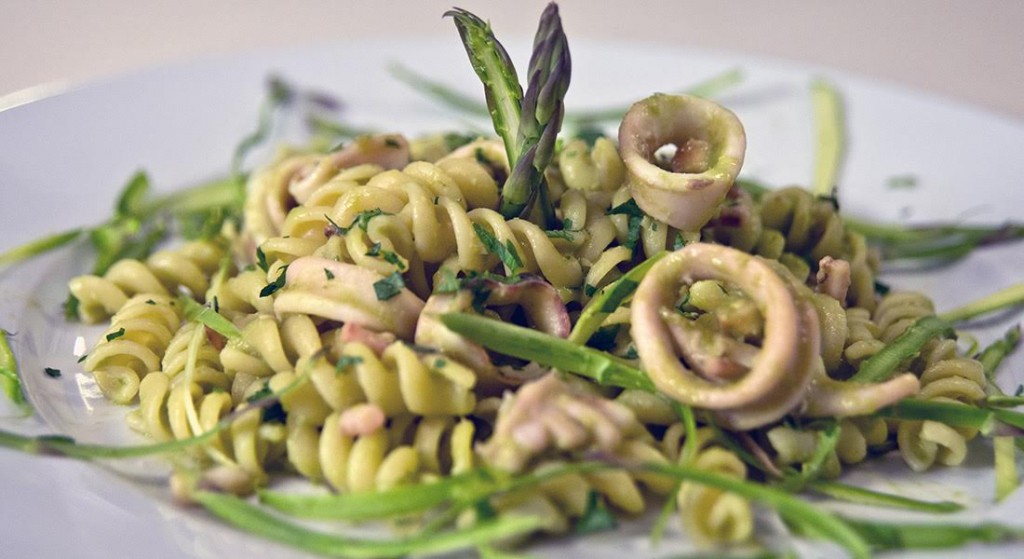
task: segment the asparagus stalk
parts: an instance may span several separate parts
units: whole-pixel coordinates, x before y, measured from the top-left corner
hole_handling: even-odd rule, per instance
[[[511,172],[502,190],[501,213],[507,218],[528,216],[538,196],[543,198],[546,185],[543,173],[553,155],[555,142],[564,112],[563,98],[567,90],[571,74],[571,58],[556,4],[548,5],[541,17],[528,70],[528,86],[524,95],[515,69],[507,52],[494,36],[489,25],[470,12],[457,8],[444,14],[453,18],[473,67],[484,85],[487,106],[497,134],[503,139]],[[545,226],[554,227],[553,210],[546,204],[541,209]]]

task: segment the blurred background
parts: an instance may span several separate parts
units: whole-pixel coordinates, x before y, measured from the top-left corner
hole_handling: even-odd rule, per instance
[[[976,103],[1017,118],[1024,117],[1024,32],[1024,2],[1001,0],[804,1],[784,0],[670,1],[563,0],[560,5],[567,34],[571,38],[640,42],[761,54],[846,70]],[[274,47],[395,35],[455,38],[454,25],[440,17],[453,0],[385,1],[312,0],[299,2],[272,0],[139,0],[41,1],[0,0],[0,107],[77,84],[159,64]],[[545,0],[507,1],[462,0],[458,4],[493,22],[498,37],[531,37]]]

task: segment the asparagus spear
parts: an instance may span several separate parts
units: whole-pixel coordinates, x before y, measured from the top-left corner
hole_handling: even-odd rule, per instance
[[[453,18],[474,69],[484,85],[486,101],[496,132],[504,141],[511,171],[502,191],[501,213],[507,218],[529,215],[536,200],[545,197],[546,185],[543,173],[553,155],[555,142],[564,114],[563,99],[568,87],[571,74],[571,58],[556,4],[548,5],[541,17],[528,70],[528,86],[524,95],[515,69],[507,52],[493,34],[488,24],[470,12],[457,8],[444,14]],[[540,207],[546,227],[554,227],[553,211],[548,204]]]

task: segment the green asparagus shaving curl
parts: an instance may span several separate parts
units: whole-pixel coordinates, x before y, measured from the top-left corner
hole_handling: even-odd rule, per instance
[[[995,523],[985,523],[972,526],[949,523],[900,523],[847,519],[846,523],[866,541],[870,541],[873,549],[877,551],[901,549],[943,549],[960,547],[971,542],[995,543],[1006,542],[1019,542],[1024,540],[1024,530]]]
[[[939,501],[935,502],[918,500],[898,495],[880,492],[831,481],[815,481],[807,485],[808,490],[836,499],[852,503],[903,509],[921,512],[934,513],[951,513],[965,509],[963,505],[950,501]]]
[[[240,330],[228,319],[211,308],[200,304],[190,297],[181,294],[179,301],[184,312],[185,320],[198,322],[229,339],[240,339],[242,334]]]
[[[900,363],[916,355],[928,341],[938,336],[952,333],[952,327],[948,321],[940,319],[934,316],[925,316],[920,319],[890,344],[862,363],[856,374],[850,379],[855,382],[872,383],[882,382],[889,379],[897,369]]]
[[[389,70],[394,77],[420,93],[454,110],[476,116],[490,116],[490,112],[485,104],[479,102],[476,98],[462,93],[448,85],[428,77],[398,62],[389,64]],[[708,98],[719,96],[725,91],[742,82],[744,75],[741,69],[733,68],[688,87],[677,90],[679,93]],[[586,110],[567,111],[564,117],[564,125],[573,124],[579,127],[584,127],[588,125],[621,120],[628,109],[629,105],[618,105]]]
[[[240,498],[224,494],[204,491],[194,493],[193,498],[216,516],[229,523],[250,533],[300,549],[333,557],[360,558],[395,557],[411,554],[434,554],[469,548],[508,538],[528,534],[541,526],[541,519],[532,517],[510,514],[478,523],[470,527],[452,531],[385,540],[371,540],[333,535],[312,530],[292,523]]]
[[[968,304],[939,315],[940,318],[951,323],[969,320],[983,315],[1024,304],[1024,283],[1018,283]]]
[[[842,100],[840,94],[832,84],[822,79],[815,79],[811,86],[811,96],[816,132],[816,145],[818,149],[815,161],[814,172],[811,183],[811,192],[817,196],[834,197],[839,174],[845,152],[845,123]]]
[[[20,377],[18,371],[18,366],[12,350],[7,340],[8,333],[4,330],[0,328],[0,387],[8,399],[16,405],[24,409],[27,407],[27,401],[23,391]]]
[[[653,265],[668,253],[659,252],[632,269],[609,285],[601,289],[582,311],[569,336],[569,341],[580,344],[585,344],[598,329],[606,317],[617,309],[636,289],[643,278]]]

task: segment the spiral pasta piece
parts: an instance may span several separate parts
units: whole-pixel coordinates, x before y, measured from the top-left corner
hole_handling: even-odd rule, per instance
[[[107,319],[120,310],[130,297],[137,295],[172,295],[180,288],[186,288],[194,298],[202,300],[209,287],[209,278],[218,269],[226,251],[216,243],[205,241],[193,241],[178,248],[158,251],[144,261],[129,259],[117,261],[103,276],[87,275],[72,278],[69,283],[69,289],[79,302],[79,318],[85,322],[92,323]]]
[[[974,405],[985,397],[986,380],[982,364],[978,360],[956,356],[956,343],[952,340],[940,340],[923,351],[923,370],[920,376],[922,387],[919,398],[927,400]],[[966,443],[977,435],[976,430],[950,426],[934,420],[916,421],[900,421],[897,428],[897,444],[905,462],[915,471],[924,471],[936,463],[950,466],[959,465],[966,457]]]
[[[289,454],[290,460],[308,477],[325,480],[337,490],[348,492],[383,490],[403,484],[414,483],[431,476],[451,475],[468,471],[474,463],[472,448],[474,429],[472,421],[465,419],[455,420],[449,417],[423,418],[416,422],[396,421],[391,428],[381,428],[367,434],[357,435],[346,433],[342,426],[343,413],[333,412],[325,421],[314,446],[308,444]]]
[[[83,363],[83,369],[92,373],[103,394],[112,401],[122,404],[130,402],[138,393],[140,380],[151,372],[161,370],[160,360],[181,322],[180,309],[175,301],[165,296],[155,295],[138,295],[127,301],[113,317],[110,326]]]
[[[677,507],[687,533],[701,545],[735,544],[749,540],[753,532],[753,513],[749,501],[729,492],[692,482],[682,482],[677,489]],[[693,452],[691,456],[684,455],[685,426],[676,422],[666,430],[661,442],[663,450],[669,461],[684,464],[694,468],[741,480],[747,477],[746,466],[735,453],[715,443],[713,429],[701,428],[696,431],[696,443],[692,444]]]

